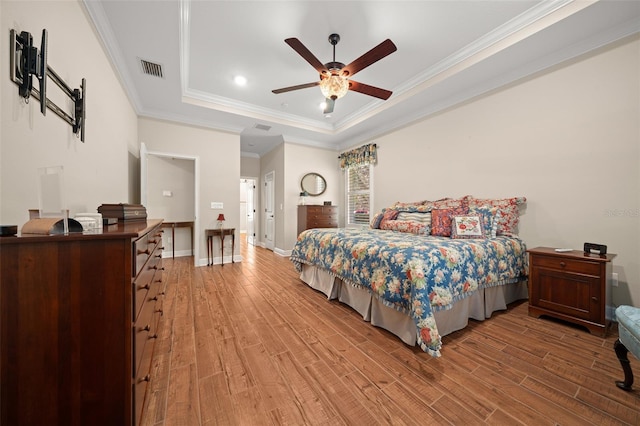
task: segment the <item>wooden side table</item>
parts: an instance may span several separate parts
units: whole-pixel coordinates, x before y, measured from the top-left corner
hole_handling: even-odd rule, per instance
[[[221,256],[222,254],[221,263],[224,267],[224,239],[226,235],[230,235],[232,239],[232,256],[231,254],[232,263],[234,263],[233,257],[235,250],[235,228],[217,228],[215,229],[206,229],[205,233],[207,240],[207,256],[208,266],[213,265],[213,237],[217,235],[220,239],[221,245]]]
[[[171,227],[172,239],[172,258],[175,258],[175,228],[179,228],[186,227],[190,228],[191,234],[191,254],[193,257],[194,227],[194,221],[180,221],[178,222],[163,222],[162,226],[163,228],[167,227]]]
[[[594,254],[586,254],[581,251],[575,250],[568,252],[556,252],[554,248],[544,247],[539,247],[528,250],[530,271],[529,282],[529,315],[536,317],[545,315],[577,324],[585,327],[592,333],[605,336],[610,324],[606,317],[606,306],[610,304],[611,290],[609,282],[612,270],[612,259],[617,255],[613,254],[600,255]]]

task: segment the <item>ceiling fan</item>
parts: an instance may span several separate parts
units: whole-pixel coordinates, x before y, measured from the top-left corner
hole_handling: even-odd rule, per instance
[[[385,100],[391,96],[392,92],[387,90],[350,80],[353,75],[397,50],[396,46],[391,40],[387,39],[347,65],[335,60],[335,47],[340,40],[340,36],[334,33],[330,35],[328,39],[333,48],[333,61],[323,64],[296,38],[289,38],[284,41],[290,46],[312,66],[320,75],[319,81],[278,89],[271,91],[275,94],[317,86],[320,86],[322,92],[326,99],[325,114],[333,112],[335,101],[343,96],[350,90],[358,92]]]

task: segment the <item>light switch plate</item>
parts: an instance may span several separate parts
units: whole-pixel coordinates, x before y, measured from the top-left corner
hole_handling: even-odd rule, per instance
[[[223,202],[211,202],[211,209],[223,209]]]

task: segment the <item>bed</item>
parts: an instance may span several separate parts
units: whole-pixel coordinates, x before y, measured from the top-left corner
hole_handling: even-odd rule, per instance
[[[326,295],[330,299],[337,299],[353,308],[374,325],[387,329],[409,345],[417,345],[432,356],[439,357],[442,346],[441,336],[466,327],[469,318],[483,320],[490,317],[494,311],[504,309],[513,301],[527,298],[527,256],[525,242],[512,233],[490,234],[475,238],[457,238],[415,232],[401,232],[373,227],[364,229],[348,228],[306,230],[300,234],[290,257],[303,282]]]

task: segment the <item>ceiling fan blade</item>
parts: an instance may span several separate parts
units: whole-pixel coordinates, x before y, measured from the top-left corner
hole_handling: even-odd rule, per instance
[[[326,98],[325,103],[325,107],[323,111],[324,114],[330,114],[333,112],[335,104],[335,100],[330,98]]]
[[[398,49],[390,39],[387,39],[381,43],[347,65],[341,70],[344,76],[350,77],[358,72],[383,58],[396,51]]]
[[[316,82],[308,83],[299,85],[282,88],[273,90],[271,91],[275,94],[278,94],[291,91],[307,88],[316,86],[320,84],[319,80]]]
[[[286,43],[291,47],[311,65],[315,69],[321,74],[329,71],[302,43],[296,38],[289,38],[285,40],[285,44]]]
[[[361,93],[371,96],[386,100],[391,96],[393,92],[383,89],[354,81],[349,79],[349,90],[355,91]]]

